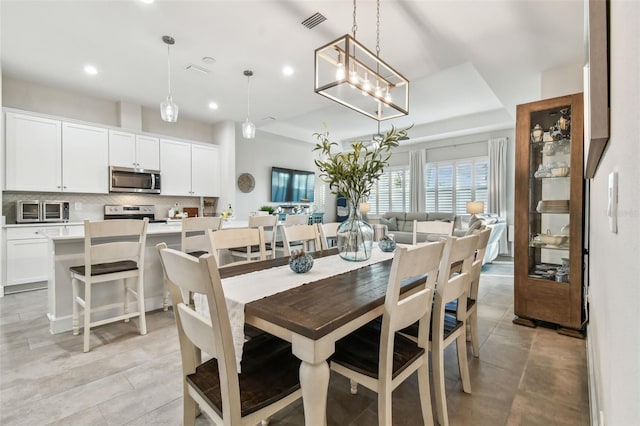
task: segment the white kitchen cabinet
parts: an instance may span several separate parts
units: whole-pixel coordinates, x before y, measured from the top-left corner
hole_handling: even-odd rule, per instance
[[[109,188],[108,181],[108,129],[92,126],[82,125],[73,123],[63,122],[62,135],[62,155],[63,165],[62,172],[63,191],[85,193],[108,193]]]
[[[6,112],[6,156],[5,160],[6,170],[5,189],[19,191],[102,193],[108,193],[108,133],[106,129],[23,114]]]
[[[57,192],[62,191],[62,138],[61,121],[22,114],[6,112],[6,163],[5,190],[28,191]]]
[[[218,147],[161,139],[161,194],[177,196],[218,196],[220,190]]]
[[[109,165],[121,167],[140,168],[150,170],[160,170],[160,147],[159,138],[142,135],[137,135],[132,133],[115,130],[109,130]]]
[[[192,195],[201,196],[219,196],[220,192],[220,175],[219,152],[218,148],[214,146],[208,146],[204,145],[192,144]]]
[[[48,236],[60,235],[64,233],[69,234],[75,232],[81,233],[83,224],[61,224],[59,225],[37,226],[28,225],[6,228],[5,233],[6,244],[5,249],[5,267],[6,275],[5,286],[9,286],[33,283],[44,282],[49,279],[49,243]]]

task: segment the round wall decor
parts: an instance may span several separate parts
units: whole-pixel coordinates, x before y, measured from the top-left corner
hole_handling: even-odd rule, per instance
[[[237,184],[239,189],[244,193],[248,193],[252,191],[254,189],[255,185],[255,180],[253,176],[249,173],[243,173],[238,177]]]

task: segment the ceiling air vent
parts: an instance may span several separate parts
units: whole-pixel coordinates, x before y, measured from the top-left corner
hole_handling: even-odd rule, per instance
[[[326,20],[326,17],[319,13],[316,13],[313,15],[301,22],[302,24],[303,25],[309,29],[311,29]]]

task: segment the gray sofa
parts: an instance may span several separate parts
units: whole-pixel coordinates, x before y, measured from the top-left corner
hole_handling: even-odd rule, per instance
[[[419,213],[415,212],[411,213],[401,212],[387,212],[381,217],[369,217],[365,220],[371,224],[382,224],[387,225],[389,234],[394,234],[395,241],[399,243],[409,244],[413,244],[413,220],[424,221],[430,221],[437,220],[451,222],[456,222],[456,217],[455,213],[445,212]],[[440,238],[432,235],[418,234],[418,242],[423,242],[429,240],[437,241]]]

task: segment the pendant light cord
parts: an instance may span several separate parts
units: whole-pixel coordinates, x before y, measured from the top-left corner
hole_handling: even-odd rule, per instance
[[[250,117],[250,75],[248,75],[247,78],[248,81],[247,86],[247,119],[251,118]]]
[[[357,26],[356,19],[356,0],[353,0],[353,24],[352,26],[353,38],[356,39]]]
[[[170,44],[167,44],[168,53],[167,57],[168,77],[168,95],[171,96],[171,78],[170,55]]]
[[[380,51],[380,0],[377,0],[377,20],[376,24],[377,28],[376,37],[376,56],[379,57]]]

